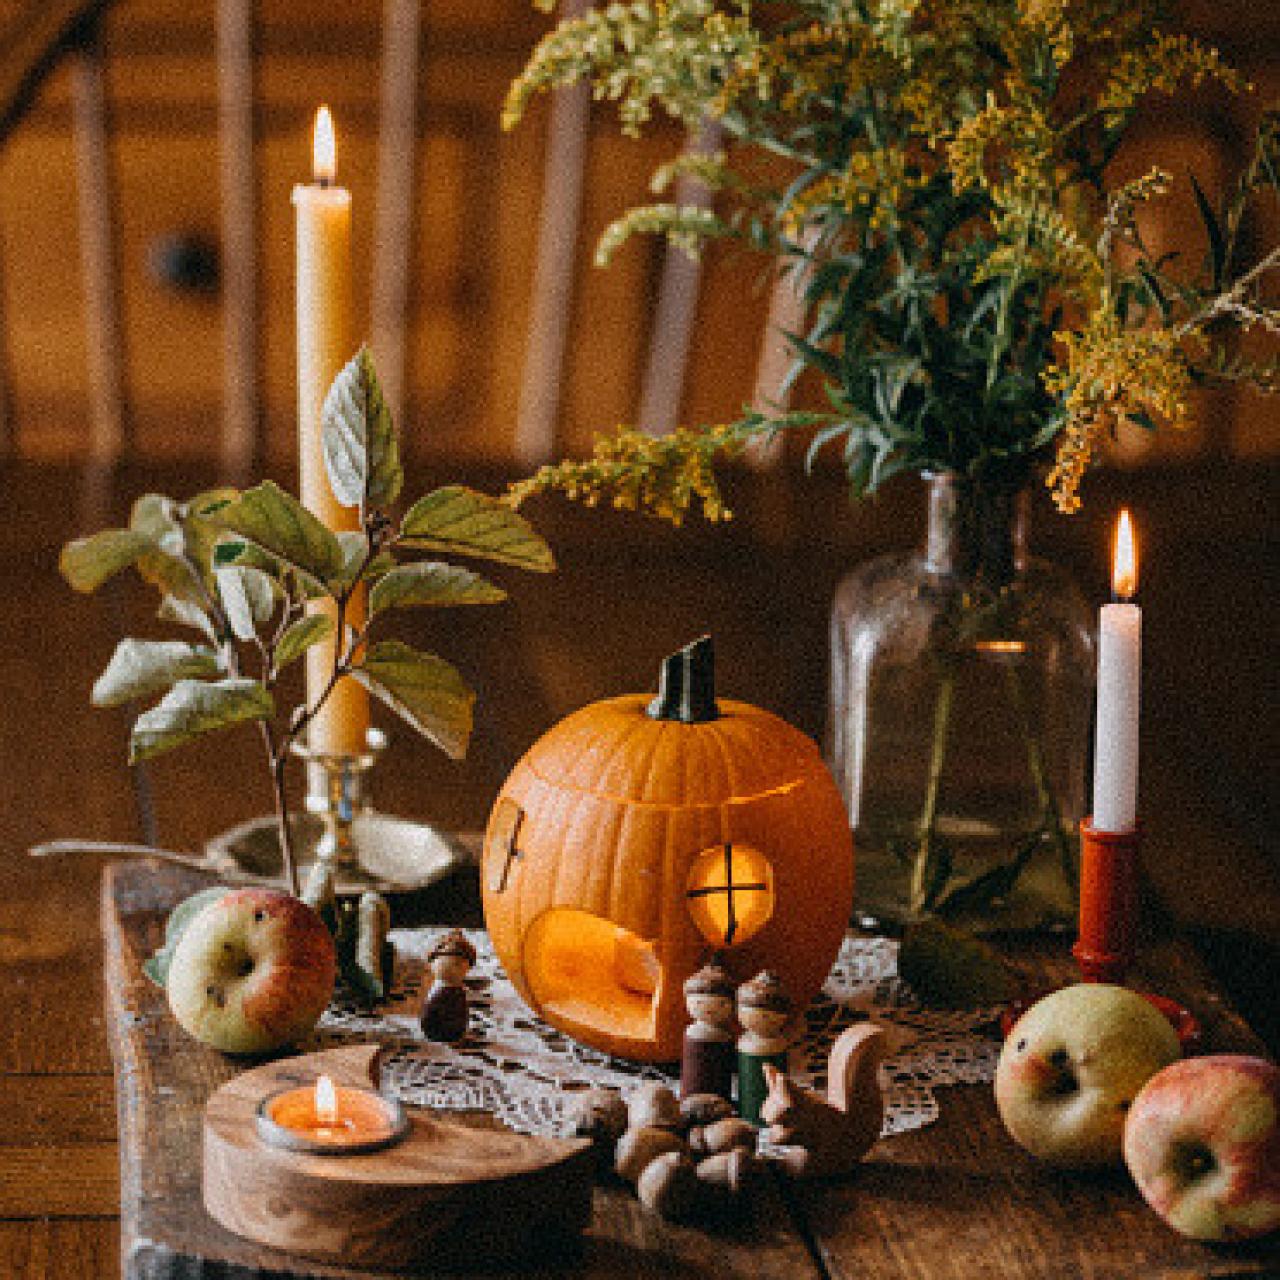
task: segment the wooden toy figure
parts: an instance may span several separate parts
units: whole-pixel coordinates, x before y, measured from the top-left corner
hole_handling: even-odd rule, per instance
[[[887,1051],[884,1029],[869,1021],[847,1028],[834,1042],[829,1056],[827,1100],[792,1083],[783,1072],[767,1062],[763,1068],[769,1091],[761,1110],[761,1118],[769,1127],[764,1137],[778,1148],[782,1165],[795,1177],[818,1177],[847,1172],[857,1164],[880,1136],[885,1112],[878,1068]]]
[[[767,1062],[785,1073],[793,1003],[776,974],[766,969],[739,988],[737,994],[737,1015],[743,1030],[737,1041],[737,1102],[740,1115],[752,1123],[760,1124],[760,1111],[768,1091],[763,1068]]]
[[[694,973],[683,983],[687,1012],[692,1020],[684,1033],[680,1076],[681,1096],[685,1098],[700,1094],[714,1094],[731,1101],[736,1057],[734,1039],[734,985],[728,973],[718,964],[710,963]]]
[[[428,1040],[454,1043],[465,1035],[468,1025],[468,1007],[464,979],[476,959],[476,950],[460,930],[452,929],[437,938],[428,952],[427,959],[434,978],[425,1000],[421,1017],[422,1030]]]

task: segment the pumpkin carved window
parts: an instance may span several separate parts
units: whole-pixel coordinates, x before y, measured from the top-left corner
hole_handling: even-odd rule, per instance
[[[690,868],[686,893],[689,912],[696,927],[712,948],[718,950],[749,942],[768,922],[773,912],[774,896],[772,868],[763,854],[750,845],[727,842],[702,851],[694,860]]]

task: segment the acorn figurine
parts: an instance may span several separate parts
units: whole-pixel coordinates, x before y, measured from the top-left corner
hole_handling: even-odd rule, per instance
[[[692,1021],[684,1032],[680,1082],[682,1099],[702,1094],[714,1094],[731,1101],[736,1056],[734,1038],[734,985],[727,971],[716,963],[709,963],[689,977],[684,984],[686,1008]]]
[[[737,994],[737,1015],[743,1030],[737,1041],[738,1109],[742,1118],[754,1124],[761,1123],[760,1110],[769,1092],[763,1066],[768,1062],[784,1073],[787,1069],[788,1033],[794,1007],[793,1002],[776,974],[766,969],[739,988]]]
[[[476,950],[460,929],[451,929],[437,938],[427,953],[427,960],[434,979],[425,999],[421,1017],[422,1030],[427,1039],[442,1042],[455,1042],[464,1037],[468,1027],[468,1003],[463,981],[476,960]]]

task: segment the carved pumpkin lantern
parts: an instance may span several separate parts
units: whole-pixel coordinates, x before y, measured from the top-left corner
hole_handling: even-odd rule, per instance
[[[590,704],[557,724],[530,748],[505,783],[488,825],[482,859],[483,910],[496,953],[522,997],[541,1018],[584,1043],[631,1060],[668,1061],[678,1057],[687,1020],[682,983],[714,953],[738,983],[765,968],[775,970],[802,1009],[822,987],[852,912],[853,850],[844,803],[813,742],[778,717],[746,703],[714,699],[712,642],[706,637],[666,660],[657,698],[634,694]]]

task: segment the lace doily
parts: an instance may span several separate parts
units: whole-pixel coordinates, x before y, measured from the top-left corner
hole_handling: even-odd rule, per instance
[[[501,969],[484,931],[469,932],[478,958],[467,979],[471,1026],[465,1039],[453,1046],[425,1041],[418,1024],[427,973],[424,958],[434,930],[396,930],[390,936],[396,951],[396,980],[388,1001],[372,1010],[339,1001],[320,1021],[320,1037],[329,1044],[376,1039],[393,1047],[384,1066],[383,1084],[403,1102],[447,1110],[486,1110],[520,1132],[560,1137],[570,1133],[573,1097],[592,1086],[627,1091],[644,1080],[676,1084],[679,1077],[668,1068],[619,1060],[580,1044],[534,1017]],[[847,938],[822,993],[806,1013],[807,1035],[791,1052],[790,1075],[801,1084],[825,1090],[826,1059],[833,1040],[851,1023],[869,1017],[888,1028],[891,1048],[881,1070],[886,1099],[885,1135],[901,1133],[930,1124],[939,1114],[933,1089],[947,1084],[991,1082],[1000,1045],[983,1031],[992,1023],[991,1011],[944,1011],[923,1007],[897,975],[897,943],[884,938]]]

